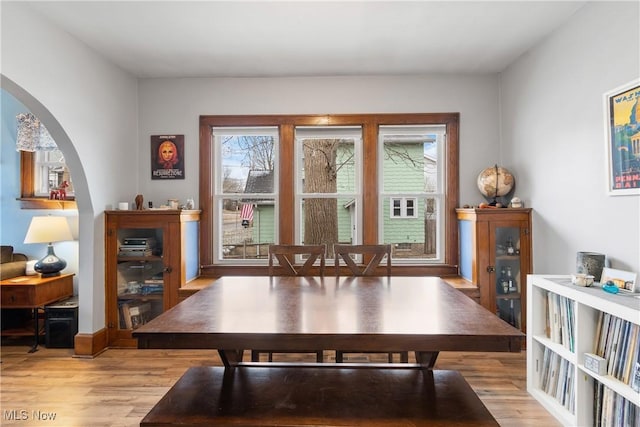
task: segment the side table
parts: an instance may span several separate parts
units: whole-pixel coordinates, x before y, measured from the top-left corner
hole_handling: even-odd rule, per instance
[[[48,304],[55,302],[73,295],[73,278],[74,274],[64,274],[56,277],[41,278],[39,275],[31,276],[21,276],[0,281],[0,308],[4,309],[27,308],[33,310],[34,328],[34,343],[29,352],[36,352],[39,342],[39,328],[38,309],[43,307]],[[2,335],[21,335],[21,333],[14,331],[3,332]]]

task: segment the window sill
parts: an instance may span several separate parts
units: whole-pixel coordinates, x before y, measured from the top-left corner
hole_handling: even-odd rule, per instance
[[[20,204],[21,209],[42,209],[61,210],[65,210],[72,209],[77,210],[77,205],[75,200],[54,200],[43,198],[19,198]]]

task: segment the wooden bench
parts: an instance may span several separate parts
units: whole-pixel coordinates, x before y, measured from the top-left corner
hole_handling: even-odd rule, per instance
[[[244,366],[226,370],[221,367],[192,367],[184,375],[155,406],[139,424],[144,427],[161,426],[208,426],[212,425],[251,426],[280,426],[285,425],[308,426],[449,426],[453,425],[476,426],[495,426],[499,425],[461,375],[456,371],[410,369],[397,367],[375,368],[354,365],[337,368],[333,365],[294,367],[272,363],[267,366]]]
[[[185,284],[178,289],[178,302],[180,302],[199,291],[209,286],[215,282],[216,278],[210,277],[199,276]]]
[[[442,276],[441,279],[451,286],[459,290],[480,305],[480,291],[477,285],[459,276]]]

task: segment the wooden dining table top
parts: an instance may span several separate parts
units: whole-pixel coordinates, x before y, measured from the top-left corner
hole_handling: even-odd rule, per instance
[[[520,351],[524,337],[523,333],[507,323],[437,277],[333,277],[225,276],[132,332],[140,348],[173,348],[235,350],[268,348],[286,351],[317,349],[337,350],[434,352],[445,351]]]

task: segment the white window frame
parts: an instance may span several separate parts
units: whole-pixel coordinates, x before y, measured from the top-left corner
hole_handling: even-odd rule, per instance
[[[446,197],[446,125],[428,125],[380,125],[378,131],[378,163],[379,179],[378,186],[379,190],[378,241],[383,242],[384,238],[384,200],[389,198],[392,207],[392,199],[406,199],[411,198],[420,199],[435,198],[435,205],[437,238],[436,243],[436,256],[432,258],[406,259],[394,258],[394,264],[413,264],[417,262],[429,264],[440,264],[444,262],[445,256],[444,250],[446,245],[445,227],[446,211],[445,213]],[[434,135],[437,146],[437,162],[438,166],[436,176],[437,183],[434,191],[410,192],[403,193],[399,192],[385,191],[384,182],[384,137],[388,135],[400,135],[414,135],[418,137],[422,135]],[[417,218],[418,207],[416,203],[415,209]]]
[[[279,199],[277,190],[279,186],[278,164],[279,142],[279,126],[247,126],[245,127],[210,127],[211,134],[212,154],[211,164],[215,166],[212,175],[212,187],[213,191],[212,200],[212,207],[216,218],[223,218],[221,216],[224,200],[237,200],[257,198],[262,199],[274,199],[274,206],[275,236],[279,236]],[[272,193],[223,193],[223,187],[224,175],[221,136],[268,135],[274,137],[274,180]],[[268,265],[268,259],[225,259],[222,250],[222,242],[224,221],[219,220],[214,224],[215,230],[212,251],[216,264],[227,265]]]
[[[60,167],[67,168],[63,153],[58,149],[54,150],[39,150],[35,152],[34,163],[35,161],[34,176],[34,195],[37,197],[49,197],[50,191],[54,189],[49,187],[49,174],[50,168]],[[59,152],[61,157],[61,161],[50,161],[51,154],[56,151]]]
[[[362,238],[362,170],[363,166],[362,159],[362,126],[295,126],[295,132],[294,162],[295,172],[295,205],[297,209],[295,217],[295,240],[297,244],[302,244],[303,232],[303,222],[301,216],[303,199],[324,198],[330,199],[339,198],[348,198],[354,200],[355,212],[353,216],[357,225],[351,229],[353,244],[359,244]],[[301,140],[312,138],[354,139],[355,172],[354,193],[304,193],[301,175],[303,164],[303,153],[301,149]]]
[[[414,218],[418,218],[418,201],[417,197],[392,197],[389,199],[390,203],[390,209],[389,211],[391,219]],[[394,202],[399,200],[400,204],[400,215],[394,215],[395,210]],[[410,215],[407,213],[409,209],[408,205],[410,201],[414,203],[412,207],[413,211],[413,215]]]

